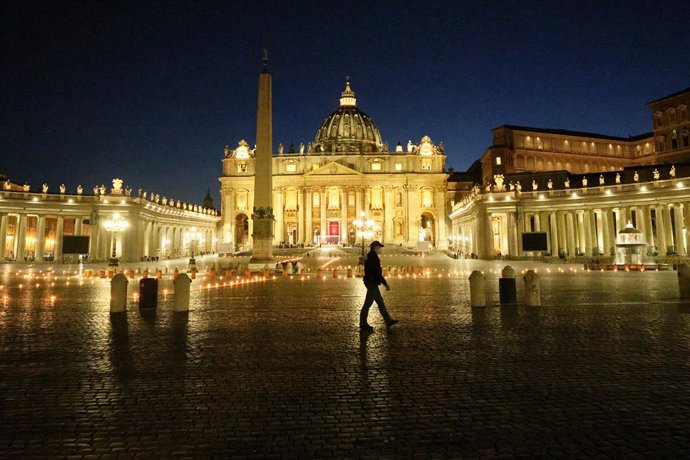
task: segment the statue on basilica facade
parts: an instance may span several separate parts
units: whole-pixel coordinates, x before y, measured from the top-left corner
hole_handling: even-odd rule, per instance
[[[228,144],[224,148],[224,155],[225,157],[229,157],[230,156],[232,152]]]
[[[533,178],[532,185],[532,190],[534,191],[538,190],[538,183]]]
[[[279,143],[278,148],[278,154],[281,155],[284,153],[284,147],[282,143]]]
[[[26,183],[23,186],[23,191],[25,192],[29,192],[30,190],[30,185]]]
[[[83,191],[83,188],[81,184],[79,184],[76,189],[77,195],[82,195]]]
[[[305,145],[301,142],[300,141],[299,148],[299,152],[300,154],[304,154],[305,149]]]
[[[547,187],[549,190],[553,189],[553,183],[552,179],[549,179],[547,183]]]
[[[407,147],[407,151],[408,153],[412,153],[414,148],[414,146],[411,140],[408,140]]]
[[[60,184],[59,189],[60,194],[64,194],[66,189],[65,185],[64,184]]]
[[[163,196],[162,199],[162,205],[167,205],[168,201],[167,197],[165,196]]]
[[[603,175],[601,174],[600,173],[599,181],[599,185],[603,185],[605,184],[605,180]]]
[[[517,181],[515,187],[517,192],[521,192],[522,188],[520,181]]]
[[[566,178],[564,183],[565,187],[566,188],[570,188],[570,178]]]
[[[47,183],[43,183],[42,186],[42,193],[44,193],[44,194],[48,192],[48,188],[49,188]]]
[[[102,183],[99,190],[101,195],[105,195],[106,191],[106,188]]]
[[[97,185],[93,187],[93,194],[96,196],[98,196],[100,191],[99,187]]]
[[[615,179],[615,183],[617,184],[621,184],[621,178],[620,173],[617,173]]]
[[[514,191],[515,187],[512,181],[510,181],[509,184],[509,189],[510,191]]]
[[[494,175],[494,180],[496,185],[495,188],[496,191],[501,192],[505,190],[504,181],[504,176],[501,174],[496,174],[498,175]]]
[[[9,180],[6,180],[4,184],[4,189],[6,190],[10,190],[11,186],[11,184]]]
[[[659,180],[660,178],[660,174],[658,170],[658,169],[655,168],[653,172],[653,176],[654,180]]]
[[[638,182],[639,180],[639,175],[637,171],[634,172],[634,177],[633,177],[635,182]]]
[[[111,194],[115,195],[119,195],[123,192],[122,191],[123,180],[119,178],[114,178],[112,181],[112,185]]]
[[[669,174],[671,178],[675,178],[676,176],[676,170],[674,165],[672,165],[671,170],[670,168]]]
[[[588,185],[588,180],[586,176],[583,176],[582,182],[582,186],[585,187],[589,186]]]

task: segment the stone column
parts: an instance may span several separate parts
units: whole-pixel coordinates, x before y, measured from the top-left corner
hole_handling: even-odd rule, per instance
[[[230,243],[235,244],[235,231],[234,227],[235,211],[234,197],[235,191],[231,188],[223,190],[223,221],[222,234],[220,240],[224,243]]]
[[[407,186],[407,214],[406,219],[408,223],[408,244],[415,246],[419,238],[419,231],[421,215],[420,210],[421,205],[420,200],[419,191],[416,186]],[[480,235],[485,234],[480,231]],[[488,255],[482,255],[485,257]]]
[[[36,233],[36,245],[35,256],[36,260],[42,260],[44,251],[45,235],[45,216],[38,216],[38,219]]]
[[[313,213],[313,197],[311,188],[307,188],[305,191],[305,216],[306,220],[305,227],[305,242],[313,245],[313,227],[312,223]]]
[[[516,256],[522,256],[523,252],[522,238],[523,230],[525,223],[525,214],[517,210],[515,213],[515,231],[514,231],[516,238],[515,242]],[[513,232],[513,228],[509,229],[509,233]]]
[[[665,220],[663,216],[663,208],[666,206],[660,205],[655,208],[656,233],[657,241],[657,246],[659,255],[666,255],[667,245],[666,233],[665,226]]]
[[[656,238],[653,232],[651,217],[651,210],[650,206],[643,206],[643,217],[645,238],[647,243],[650,247],[656,245]]]
[[[558,257],[559,240],[558,236],[557,217],[555,212],[551,212],[549,216],[550,236],[550,241],[551,245],[550,250],[552,257]]]
[[[17,227],[15,231],[15,238],[17,238],[17,241],[16,245],[17,251],[15,255],[16,260],[23,260],[24,256],[25,248],[26,230],[27,222],[27,216],[23,213],[17,221]]]
[[[601,250],[603,256],[609,256],[610,241],[609,222],[609,209],[602,209],[600,214],[601,218],[601,226],[602,240],[603,244]]]
[[[308,243],[305,236],[305,219],[306,209],[309,209],[309,212],[311,212],[310,206],[305,206],[305,198],[304,200],[305,190],[302,188],[298,188],[297,195],[297,204],[298,208],[297,215],[297,243]],[[312,219],[309,219],[310,224]]]
[[[356,219],[360,219],[361,212],[363,211],[363,189],[360,185],[358,188],[357,186],[355,191],[356,211]]]
[[[340,193],[340,221],[341,221],[339,230],[340,234],[340,240],[342,244],[348,241],[348,232],[347,225],[348,221],[347,217],[348,207],[347,198],[347,194],[344,188],[341,188]]]
[[[567,229],[565,219],[565,211],[556,211],[556,217],[558,233],[559,248],[568,251]]]
[[[682,230],[683,228],[682,205],[675,202],[673,206],[674,220],[674,240],[678,256],[679,255],[685,255],[685,248],[683,234]]]
[[[507,243],[507,254],[505,255],[515,256],[519,255],[518,245],[517,243],[519,230],[516,213],[512,212],[505,213],[507,217],[504,225],[502,225],[502,229],[506,232],[506,236],[504,239]]]
[[[8,215],[4,212],[0,217],[0,262],[4,261],[6,254],[5,248],[6,244],[6,239],[8,220]]]
[[[607,209],[607,228],[609,236],[609,245],[606,250],[605,255],[611,255],[612,250],[615,254],[616,238],[616,233],[614,227],[614,216],[613,209]]]
[[[584,248],[586,256],[592,256],[593,250],[593,231],[592,233],[593,226],[592,215],[592,211],[586,208],[582,214],[582,222],[584,234],[585,248]]]
[[[63,251],[62,242],[63,236],[64,218],[61,216],[57,216],[56,236],[55,247],[55,261],[60,261],[62,257],[62,249]]]
[[[445,199],[445,189],[437,189],[436,192],[435,202],[434,204],[437,211],[436,216],[437,214],[437,248],[442,249],[446,249],[448,246],[446,227],[446,212],[445,208],[446,204]]]
[[[600,241],[600,235],[601,219],[598,219],[597,213],[594,210],[590,210],[591,231],[592,237],[592,249],[594,250],[595,246],[599,251],[603,245]]]
[[[328,194],[326,188],[321,188],[320,193],[320,231],[319,236],[322,237],[328,236],[327,221],[326,217],[327,207],[327,196]],[[323,243],[324,242],[323,238],[320,238],[319,242]]]
[[[285,241],[284,228],[284,209],[283,200],[284,190],[279,187],[274,192],[274,207],[275,229],[273,241],[273,244],[276,245],[284,241]]]
[[[395,218],[395,209],[393,195],[393,191],[392,187],[384,187],[384,233],[383,237],[384,239],[383,243],[392,243],[394,240],[393,219]]]
[[[661,214],[664,220],[664,236],[666,239],[666,246],[676,246],[676,242],[674,240],[673,229],[673,225],[671,225],[671,209],[668,204],[665,204],[661,206]]]
[[[690,203],[686,203],[683,205],[684,223],[684,229],[683,236],[684,238],[686,251],[685,255],[690,255]]]
[[[75,217],[75,235],[78,236],[82,236],[83,234],[83,217]]]
[[[567,229],[567,237],[568,251],[569,255],[574,256],[576,255],[577,240],[576,229],[574,220],[574,216],[572,212],[567,212],[565,217]]]

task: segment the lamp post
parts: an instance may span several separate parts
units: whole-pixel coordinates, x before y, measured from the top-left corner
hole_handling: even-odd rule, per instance
[[[123,231],[127,228],[129,224],[127,220],[121,217],[119,213],[114,213],[111,218],[104,221],[104,226],[107,231],[111,232],[113,237],[112,250],[112,254],[108,264],[108,266],[112,267],[116,267],[119,265],[117,257],[116,246],[116,236],[119,231]]]
[[[195,242],[200,238],[200,233],[196,227],[192,227],[190,231],[186,234],[189,239],[190,253],[190,257],[189,264],[190,268],[196,266],[195,259],[194,251],[195,247]]]
[[[374,226],[374,222],[369,219],[365,219],[365,213],[363,210],[360,214],[360,219],[353,221],[353,225],[354,225],[357,231],[357,236],[361,237],[362,241],[362,248],[361,255],[364,256],[365,254],[365,240],[372,237],[374,233],[373,230]]]

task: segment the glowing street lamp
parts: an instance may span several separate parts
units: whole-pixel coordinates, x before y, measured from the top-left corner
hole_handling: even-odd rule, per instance
[[[109,261],[108,265],[111,267],[115,267],[119,265],[116,252],[116,236],[118,232],[123,231],[128,228],[129,224],[127,220],[121,217],[119,213],[114,213],[111,218],[104,221],[104,228],[108,231],[112,233],[113,237],[112,251],[112,255]]]
[[[365,254],[365,240],[373,237],[374,222],[369,219],[365,219],[365,213],[363,210],[360,214],[360,219],[353,221],[353,225],[354,225],[357,231],[357,236],[362,238],[362,256],[366,255]]]
[[[194,253],[195,245],[196,241],[200,238],[201,234],[196,227],[192,227],[190,231],[186,234],[189,240],[190,254],[189,267],[195,267],[196,265]]]

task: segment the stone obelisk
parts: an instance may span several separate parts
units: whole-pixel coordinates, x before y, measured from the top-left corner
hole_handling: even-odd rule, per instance
[[[251,262],[264,262],[272,260],[273,223],[274,219],[272,207],[272,99],[271,76],[268,70],[268,52],[264,49],[263,68],[259,75],[258,101],[257,108],[257,121],[255,169],[254,205],[252,214],[253,230],[253,250]]]

